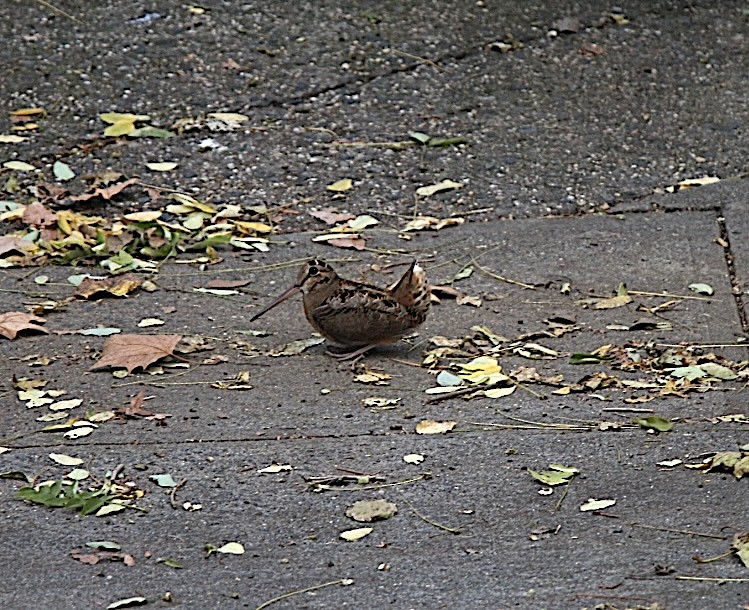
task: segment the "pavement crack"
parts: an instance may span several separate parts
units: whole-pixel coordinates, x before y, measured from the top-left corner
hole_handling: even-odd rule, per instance
[[[747,316],[742,287],[737,275],[735,265],[735,256],[731,247],[730,238],[724,215],[718,215],[717,220],[720,233],[720,239],[719,243],[723,248],[725,260],[731,286],[731,290],[735,303],[739,319],[743,332],[749,334],[749,323]]]

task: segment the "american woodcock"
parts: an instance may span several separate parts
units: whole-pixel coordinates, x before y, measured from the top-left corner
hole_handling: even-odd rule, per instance
[[[357,358],[376,346],[395,342],[425,321],[429,310],[431,297],[424,270],[414,261],[398,282],[387,288],[379,288],[368,284],[341,278],[330,265],[320,260],[310,260],[299,270],[295,284],[250,319],[255,320],[277,305],[302,291],[304,311],[307,319],[314,329],[321,334],[336,351],[326,353],[341,360]]]

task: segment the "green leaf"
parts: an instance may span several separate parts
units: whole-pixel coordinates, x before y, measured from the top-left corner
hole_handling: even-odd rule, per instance
[[[131,138],[139,137],[150,138],[166,138],[175,137],[176,133],[168,130],[162,129],[148,125],[137,129],[136,129],[127,134]]]
[[[149,480],[151,480],[161,487],[170,488],[176,487],[177,485],[173,478],[171,474],[166,473],[162,474],[153,475],[149,476]]]
[[[700,366],[689,366],[685,367],[677,367],[671,371],[671,376],[679,378],[684,378],[690,381],[707,376],[707,372]]]
[[[700,368],[712,377],[723,380],[735,380],[738,376],[734,371],[724,366],[711,362],[700,364]]]
[[[427,144],[431,140],[430,136],[422,132],[409,132],[408,136],[412,139],[422,144]]]
[[[579,469],[562,467],[562,470],[556,469],[551,470],[537,471],[530,469],[528,471],[533,478],[546,485],[553,486],[564,484],[569,482],[579,471]],[[552,464],[549,468],[552,468],[557,465]]]
[[[66,163],[60,161],[56,161],[53,165],[53,172],[55,176],[58,181],[67,181],[75,177],[75,173],[71,169]]]
[[[446,387],[459,386],[463,384],[463,380],[459,377],[447,371],[441,371],[437,376],[436,381],[440,387],[441,386]]]
[[[689,290],[701,294],[708,296],[712,296],[714,293],[714,289],[709,284],[703,283],[693,283],[688,286]]]
[[[455,137],[451,138],[430,138],[426,144],[427,146],[434,147],[445,147],[467,143],[469,141],[465,138],[461,137]]]
[[[96,550],[118,551],[122,548],[120,544],[112,541],[93,541],[86,543],[86,546]]]
[[[182,569],[183,565],[179,562],[177,560],[166,558],[168,559],[162,559],[156,560],[159,562],[164,564],[165,565],[174,569]]]
[[[637,418],[633,419],[633,422],[646,429],[651,429],[660,432],[665,432],[670,431],[673,427],[673,423],[666,419],[656,415],[657,416],[650,416],[646,418]]]

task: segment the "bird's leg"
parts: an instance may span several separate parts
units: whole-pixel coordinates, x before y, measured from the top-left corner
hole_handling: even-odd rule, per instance
[[[352,367],[370,350],[377,346],[375,344],[370,344],[349,352],[334,352],[327,349],[325,353],[330,356],[341,362],[351,360],[353,359]]]

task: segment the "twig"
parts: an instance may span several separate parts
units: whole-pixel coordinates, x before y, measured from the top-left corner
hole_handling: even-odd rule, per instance
[[[694,560],[699,563],[709,563],[720,560],[733,554],[733,551],[731,550],[716,556],[704,559],[697,556],[693,557]]]
[[[38,0],[36,1],[53,11],[58,13],[82,25],[83,25],[83,22],[74,16],[55,6],[45,0]]]
[[[268,272],[293,267],[304,263],[310,260],[310,256],[287,261],[252,267],[236,268],[208,269],[201,272],[201,275],[210,274],[237,273],[253,273]],[[347,258],[326,259],[327,262],[338,263],[361,262],[360,258],[347,257]],[[160,277],[195,277],[195,272],[181,273],[161,273]]]
[[[571,481],[566,485],[565,486],[564,492],[560,498],[557,502],[555,506],[555,510],[560,510],[561,506],[567,495],[571,486],[573,480],[569,480]]]
[[[731,578],[709,577],[680,576],[679,576],[673,577],[677,580],[702,581],[711,582],[715,582],[720,584],[728,582],[737,583],[745,582],[749,582],[749,578]]]
[[[695,300],[708,301],[718,300],[711,297],[702,297],[690,295],[681,295],[664,292],[662,293],[643,291],[632,290],[628,289],[627,292],[630,295],[674,298]]]
[[[431,478],[431,473],[426,473],[414,478],[390,483],[386,483],[366,486],[346,489],[341,487],[340,491],[353,491],[372,490],[414,483],[423,480]]]
[[[293,596],[318,590],[329,586],[338,585],[348,585],[353,584],[353,580],[349,579],[340,579],[338,580],[316,585],[303,589],[288,592],[268,600],[257,607],[255,610],[262,610],[275,603]]]
[[[475,387],[464,387],[449,393],[437,394],[429,398],[425,402],[425,404],[431,404],[452,398],[452,397],[464,395],[479,390]]]
[[[722,540],[727,540],[727,536],[723,536],[701,533],[688,530],[682,530],[657,526],[649,525],[634,522],[629,524],[633,527],[636,527],[681,534],[708,538]]]
[[[404,498],[401,498],[405,504],[407,504],[412,511],[421,519],[425,522],[437,528],[452,534],[457,535],[463,534],[461,530],[448,527],[437,522],[432,520],[424,515],[416,509],[414,505]]]
[[[177,491],[186,484],[187,480],[186,478],[179,483],[174,486],[169,493],[170,503],[173,509],[177,509],[178,507],[176,496]]]
[[[473,263],[479,271],[492,278],[500,281],[532,290],[536,290],[536,287],[525,283],[507,278],[494,273],[481,265],[472,257],[471,259]]]
[[[417,60],[430,65],[440,71],[444,71],[441,67],[433,61],[426,58],[403,51],[396,49],[391,48],[390,51],[395,54]]]
[[[652,413],[655,411],[652,409],[645,408],[625,407],[609,407],[600,409],[605,412],[622,412],[645,413]]]

